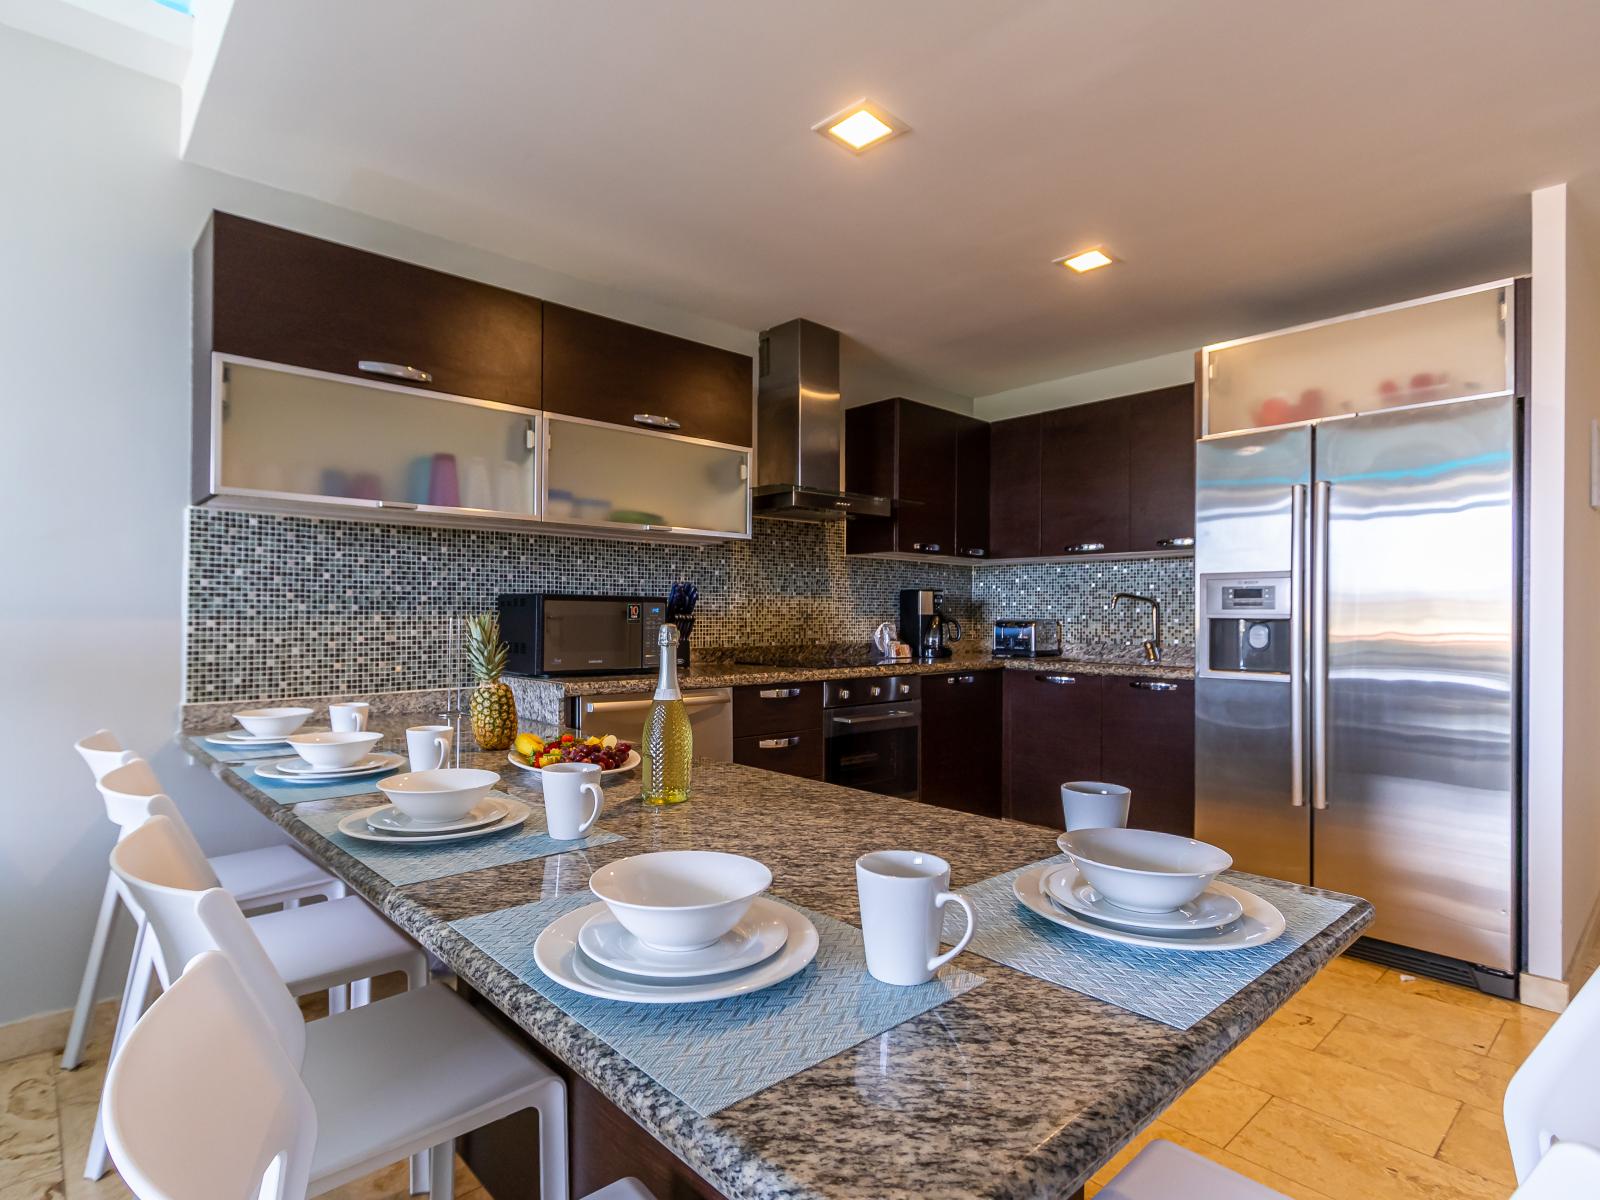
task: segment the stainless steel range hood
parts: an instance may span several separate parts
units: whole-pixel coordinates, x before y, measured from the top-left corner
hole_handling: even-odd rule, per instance
[[[760,372],[757,408],[757,478],[752,497],[753,512],[762,517],[814,521],[836,520],[851,515],[890,516],[893,506],[890,498],[843,492],[842,448],[843,406],[840,385],[840,337],[837,331],[797,318],[760,334]]]

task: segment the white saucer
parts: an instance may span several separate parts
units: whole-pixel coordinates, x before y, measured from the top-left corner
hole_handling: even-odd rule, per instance
[[[678,952],[656,950],[644,944],[622,926],[608,909],[596,914],[580,930],[577,941],[584,954],[602,966],[627,975],[650,979],[692,978],[741,970],[766,960],[782,948],[789,935],[784,906],[759,896],[738,924],[714,944],[699,950]]]
[[[418,836],[477,829],[503,820],[507,814],[505,801],[492,796],[482,801],[460,819],[441,822],[420,822],[399,811],[392,803],[368,812],[367,823],[369,828],[379,832],[403,836],[410,840]]]
[[[253,769],[255,774],[270,781],[308,784],[336,782],[363,778],[383,774],[405,765],[405,756],[394,754],[379,754],[370,756],[378,761],[358,771],[341,771],[333,773],[286,771],[283,768],[286,761],[299,763],[304,761],[297,758],[290,760],[277,759],[255,765]]]
[[[399,844],[410,845],[456,841],[489,835],[521,827],[531,812],[528,806],[507,795],[491,793],[491,797],[503,804],[508,811],[501,819],[492,824],[447,833],[405,834],[381,832],[368,826],[368,819],[384,805],[356,811],[341,819],[338,826],[339,832],[358,840],[394,845]]]
[[[1225,951],[1267,944],[1283,933],[1286,923],[1280,911],[1266,900],[1242,889],[1234,889],[1243,906],[1243,916],[1228,926],[1184,934],[1156,934],[1116,928],[1079,915],[1056,904],[1043,887],[1043,877],[1057,868],[1060,864],[1045,864],[1020,873],[1013,882],[1014,895],[1027,909],[1048,921],[1083,934],[1116,942],[1145,947],[1197,952]]]
[[[1244,892],[1225,883],[1214,882],[1195,900],[1173,911],[1164,913],[1144,913],[1121,908],[1107,900],[1090,885],[1075,865],[1069,863],[1046,872],[1041,884],[1054,902],[1070,911],[1116,927],[1154,933],[1188,933],[1219,928],[1238,920],[1244,912]]]
[[[345,775],[358,775],[379,769],[391,759],[397,756],[381,752],[367,754],[348,767],[322,767],[311,764],[300,758],[282,760],[277,765],[279,770],[288,774],[312,777],[335,777]]]
[[[533,947],[535,962],[550,979],[572,991],[602,999],[651,1004],[691,1003],[720,999],[757,991],[788,979],[806,967],[816,956],[819,940],[815,928],[805,916],[785,905],[776,904],[786,922],[787,936],[783,950],[755,966],[737,972],[669,980],[648,980],[621,974],[591,961],[578,947],[578,937],[584,925],[599,912],[608,912],[603,902],[595,902],[555,920],[540,934]]]
[[[287,744],[287,737],[292,735],[270,736],[252,735],[242,730],[225,730],[208,734],[201,735],[201,740],[214,745],[241,747],[266,746],[270,745]],[[297,734],[304,733],[327,732],[323,730],[302,728],[293,732]]]
[[[630,749],[628,757],[620,767],[602,770],[601,775],[602,783],[624,774],[638,767],[642,761],[637,749]],[[542,768],[534,766],[513,748],[508,754],[508,760],[511,764],[529,772],[534,782],[542,786]]]

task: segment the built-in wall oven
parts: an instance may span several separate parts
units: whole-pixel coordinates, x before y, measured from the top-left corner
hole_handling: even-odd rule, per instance
[[[824,720],[825,776],[828,782],[881,794],[914,799],[919,793],[920,681],[916,676],[888,677],[826,681],[824,685]]]

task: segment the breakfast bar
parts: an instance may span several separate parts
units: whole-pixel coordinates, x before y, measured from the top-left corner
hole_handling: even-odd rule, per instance
[[[624,1175],[639,1176],[659,1197],[720,1196],[774,1200],[1071,1197],[1119,1149],[1355,939],[1372,920],[1372,906],[1357,898],[1256,879],[1256,884],[1323,903],[1337,915],[1303,935],[1304,941],[1193,1023],[1157,1020],[968,951],[945,969],[964,982],[941,1002],[721,1107],[683,1099],[626,1054],[627,1038],[600,1035],[485,947],[471,919],[586,893],[591,873],[604,864],[645,852],[682,849],[719,850],[753,857],[771,869],[773,898],[822,917],[830,927],[859,925],[854,862],[868,851],[896,848],[932,852],[952,863],[952,888],[962,891],[1057,854],[1054,831],[1029,824],[979,817],[723,762],[696,762],[691,802],[665,810],[642,805],[636,776],[609,782],[600,821],[576,849],[402,883],[338,845],[330,831],[340,814],[372,806],[371,792],[283,803],[284,791],[258,788],[246,763],[224,761],[197,738],[183,737],[184,746],[230,788],[448,966],[464,991],[520,1029],[568,1081],[574,1196]],[[535,1140],[513,1118],[463,1141],[462,1152],[492,1194],[505,1195],[532,1175]],[[505,791],[539,809],[539,792],[505,755],[466,748],[460,764],[499,771]],[[388,747],[404,748],[406,727],[421,717],[375,708],[372,723]]]

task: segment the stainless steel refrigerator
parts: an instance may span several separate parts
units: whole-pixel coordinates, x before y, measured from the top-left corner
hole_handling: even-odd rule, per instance
[[[1211,438],[1197,445],[1197,836],[1227,848],[1238,868],[1356,894],[1371,901],[1376,911],[1369,949],[1393,962],[1507,993],[1518,967],[1519,707],[1517,521],[1518,407],[1513,397],[1497,397],[1346,417],[1310,425]]]

